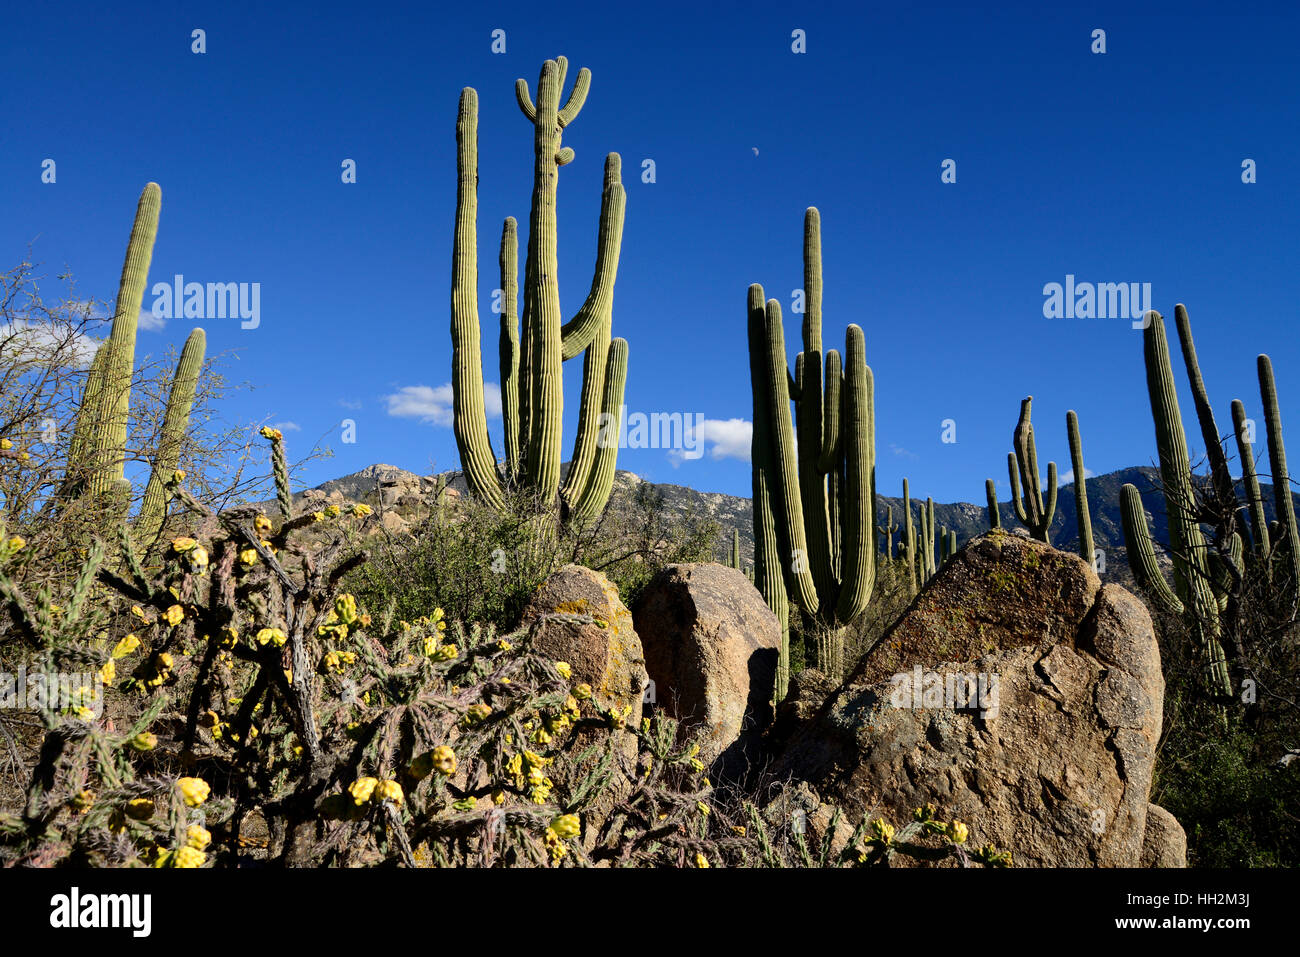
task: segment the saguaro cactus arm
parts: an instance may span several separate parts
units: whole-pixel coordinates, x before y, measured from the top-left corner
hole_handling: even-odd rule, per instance
[[[576,315],[561,328],[562,356],[565,361],[575,357],[591,343],[611,314],[614,288],[619,263],[626,202],[626,193],[621,181],[621,159],[618,153],[609,153],[606,159],[604,184],[598,230],[596,262],[590,292]]]
[[[134,540],[146,550],[155,543],[164,523],[170,496],[166,484],[176,470],[197,387],[198,378],[203,364],[206,339],[204,329],[197,328],[192,331],[183,348],[173,377],[154,463],[135,526]]]
[[[499,258],[502,296],[500,339],[500,369],[506,476],[511,483],[517,481],[521,455],[519,410],[520,404],[519,388],[520,346],[518,323],[517,222],[512,216],[504,220]]]
[[[845,498],[844,519],[842,523],[842,576],[835,617],[841,622],[851,622],[865,611],[873,591],[875,578],[874,497],[874,441],[873,376],[865,361],[865,341],[863,331],[856,323],[847,328],[845,400],[844,404]]]
[[[1029,529],[1032,536],[1050,545],[1050,528],[1055,512],[1058,491],[1056,464],[1049,461],[1048,474],[1048,501],[1044,506],[1039,474],[1035,440],[1031,419],[1032,395],[1022,401],[1020,416],[1013,434],[1014,451],[1008,458],[1013,507],[1018,519]],[[1023,502],[1020,491],[1020,482],[1024,485]]]
[[[1175,323],[1196,412],[1211,469],[1212,487],[1221,513],[1218,517],[1221,522],[1230,514],[1235,504],[1235,494],[1225,452],[1200,369],[1187,311],[1182,303],[1175,305]]]
[[[985,486],[990,530],[1001,528],[999,509],[996,493],[996,486],[993,479],[986,479]]]
[[[1121,490],[1121,519],[1129,562],[1136,580],[1163,607],[1173,615],[1180,616],[1184,614],[1185,608],[1183,603],[1170,587],[1159,569],[1155,553],[1154,542],[1151,536],[1140,494],[1133,484],[1125,484]]]
[[[1079,553],[1081,558],[1091,566],[1095,566],[1095,552],[1086,487],[1086,474],[1083,459],[1077,414],[1071,409],[1067,414],[1067,428],[1074,482],[1076,510],[1079,533]]]
[[[1276,389],[1271,361],[1266,354],[1257,356],[1257,369],[1265,418],[1271,475],[1275,499],[1275,515],[1283,531],[1282,560],[1285,569],[1287,594],[1294,601],[1300,588],[1300,541],[1297,537],[1297,524],[1288,469]]]
[[[477,92],[470,87],[462,91],[457,121],[457,159],[458,181],[453,257],[451,304],[451,329],[453,345],[453,428],[468,485],[473,494],[493,507],[502,507],[504,503],[500,477],[488,435],[484,403],[477,287]]]
[[[1270,554],[1270,537],[1256,470],[1255,459],[1247,428],[1245,409],[1242,401],[1234,399],[1231,405],[1234,428],[1242,471],[1242,479],[1246,494],[1254,546],[1254,553],[1257,558],[1264,559]]]

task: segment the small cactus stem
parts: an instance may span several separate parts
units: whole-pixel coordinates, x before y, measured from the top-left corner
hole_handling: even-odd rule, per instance
[[[738,528],[733,528],[730,555],[730,567],[737,569],[741,569],[740,550],[740,534]]]
[[[989,527],[991,531],[1001,527],[999,510],[996,493],[996,486],[993,479],[986,479],[986,485],[985,483],[988,512]]]
[[[1096,562],[1095,552],[1086,487],[1086,473],[1083,459],[1077,414],[1071,409],[1067,414],[1067,428],[1073,474],[1077,520],[1079,532],[1079,555],[1091,567],[1095,568]]]
[[[1242,471],[1242,480],[1246,495],[1253,540],[1253,555],[1256,560],[1264,561],[1270,553],[1270,539],[1261,490],[1259,486],[1254,453],[1249,437],[1244,404],[1239,400],[1234,399],[1231,406],[1234,429]]]
[[[203,329],[197,328],[192,331],[183,348],[173,377],[152,471],[135,524],[135,534],[144,549],[152,547],[164,525],[171,496],[167,489],[167,481],[176,471],[204,359],[206,337]]]
[[[903,499],[904,537],[901,543],[908,571],[910,593],[915,594],[918,588],[916,569],[916,535],[912,517],[910,496],[908,480],[903,478]]]
[[[1300,542],[1286,457],[1278,400],[1271,361],[1265,353],[1257,356],[1257,368],[1265,419],[1270,468],[1275,500],[1275,515],[1282,532],[1281,551],[1281,565],[1285,595],[1293,604],[1300,595]],[[1279,544],[1274,535],[1273,544]]]
[[[1226,535],[1228,525],[1235,510],[1236,498],[1225,452],[1200,369],[1187,311],[1184,305],[1180,303],[1175,305],[1175,323],[1200,429],[1211,471],[1211,483],[1215,500],[1219,535]]]

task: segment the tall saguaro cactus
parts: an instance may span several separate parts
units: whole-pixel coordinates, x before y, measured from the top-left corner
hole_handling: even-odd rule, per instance
[[[591,292],[571,320],[562,322],[557,273],[556,200],[559,168],[574,160],[573,150],[561,145],[562,132],[579,115],[590,86],[590,71],[582,68],[567,99],[561,104],[568,60],[559,56],[542,64],[534,103],[525,80],[516,81],[518,107],[534,129],[534,181],[525,267],[522,332],[517,311],[517,223],[510,217],[504,223],[500,254],[502,305],[500,355],[505,443],[504,470],[500,469],[488,436],[484,403],[477,291],[477,93],[470,87],[462,91],[457,124],[458,185],[451,302],[453,351],[453,426],[470,491],[492,506],[504,506],[507,488],[527,488],[549,505],[558,497],[562,516],[584,522],[604,509],[612,488],[617,452],[617,436],[626,376],[627,342],[611,338],[613,293],[619,260],[626,196],[621,180],[621,160],[617,153],[607,154]],[[562,363],[585,352],[577,438],[563,487],[560,483],[563,410]]]
[[[769,495],[774,537],[788,592],[802,612],[812,643],[814,665],[834,678],[842,676],[844,628],[864,612],[874,589],[876,570],[874,404],[872,374],[865,360],[865,338],[859,325],[848,325],[844,361],[835,349],[823,354],[821,329],[822,279],[819,212],[813,207],[806,211],[804,236],[805,308],[802,349],[792,377],[787,364],[781,309],[776,300],[766,300],[761,284],[749,286],[748,304],[751,371],[756,410],[763,408],[762,430],[756,413],[752,459]],[[790,408],[792,383],[797,394],[798,443]],[[756,538],[764,535],[763,520],[756,500]]]
[[[1086,474],[1083,459],[1077,414],[1070,409],[1067,413],[1067,429],[1074,483],[1074,489],[1079,536],[1079,556],[1092,567],[1096,568],[1096,558],[1086,488]]]
[[[1032,395],[1022,401],[1019,421],[1013,434],[1014,451],[1007,456],[1013,508],[1019,521],[1026,526],[1032,536],[1050,545],[1050,528],[1055,512],[1058,492],[1057,483],[1057,468],[1055,462],[1048,462],[1048,498],[1045,506],[1040,483],[1036,446],[1031,418]],[[1020,490],[1021,481],[1024,486],[1023,501]]]
[[[988,517],[990,530],[995,530],[1001,527],[999,508],[996,492],[996,486],[993,479],[986,479],[985,485],[988,513]]]
[[[137,544],[147,549],[154,544],[163,525],[170,496],[166,483],[176,470],[196,391],[199,376],[204,360],[206,337],[203,329],[197,328],[192,331],[183,348],[171,385],[158,448],[150,477],[136,522],[134,538]]]
[[[139,199],[121,275],[110,335],[100,348],[91,367],[75,427],[72,448],[74,469],[79,473],[86,492],[94,499],[130,493],[124,476],[131,382],[133,375],[138,320],[153,252],[161,204],[161,193],[159,185],[150,181],[145,187]]]
[[[907,566],[909,581],[909,593],[915,595],[918,589],[918,577],[916,564],[917,550],[917,536],[911,512],[910,490],[908,480],[903,478],[903,499],[904,535],[902,545]]]
[[[1166,502],[1171,554],[1175,586],[1171,590],[1157,565],[1153,543],[1138,489],[1130,484],[1123,485],[1121,498],[1123,526],[1130,564],[1137,580],[1160,605],[1173,614],[1185,616],[1196,632],[1209,676],[1209,686],[1218,693],[1230,695],[1231,687],[1220,635],[1220,602],[1215,593],[1210,572],[1209,551],[1196,511],[1190,460],[1173,378],[1163,316],[1152,310],[1145,315],[1144,350],[1149,398],[1156,431],[1161,481]]]

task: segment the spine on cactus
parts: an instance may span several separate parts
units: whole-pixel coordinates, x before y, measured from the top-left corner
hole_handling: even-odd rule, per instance
[[[117,300],[100,381],[94,405],[84,411],[89,415],[84,434],[83,454],[88,465],[87,488],[90,495],[119,497],[123,487],[130,396],[138,321],[156,236],[161,198],[159,185],[151,182],[146,185],[139,199],[121,275]]]
[[[791,375],[787,362],[780,306],[774,299],[765,303],[762,286],[750,286],[748,301],[752,374],[756,403],[762,395],[767,439],[761,455],[788,593],[802,612],[813,640],[814,666],[835,678],[842,676],[844,627],[864,612],[874,589],[876,566],[874,403],[872,374],[865,361],[865,339],[860,326],[848,326],[843,365],[836,351],[822,355],[820,223],[816,208],[810,208],[805,215],[804,246],[805,286],[804,348]],[[798,394],[798,443],[790,411],[791,384]]]
[[[986,479],[986,492],[989,526],[990,530],[1001,528],[999,508],[997,500],[995,482],[991,479]]]
[[[590,71],[581,69],[567,100],[560,104],[568,65],[564,56],[543,63],[534,104],[526,80],[515,83],[519,109],[534,128],[534,178],[524,279],[522,330],[518,314],[517,225],[511,217],[504,225],[501,248],[502,315],[500,345],[505,451],[504,483],[529,489],[549,506],[559,494],[561,519],[591,520],[605,507],[612,485],[627,358],[626,341],[612,339],[612,301],[620,254],[626,197],[621,181],[621,161],[617,153],[607,155],[591,292],[571,321],[562,324],[557,276],[556,200],[559,168],[573,160],[573,149],[561,146],[562,132],[580,112],[590,87]],[[457,129],[459,177],[452,302],[454,426],[462,463],[472,494],[496,508],[504,505],[503,478],[490,444],[484,411],[476,285],[477,94],[470,88],[463,91]],[[585,352],[577,437],[564,484],[560,485],[563,412],[562,363]]]
[[[1162,606],[1174,614],[1185,615],[1197,633],[1197,639],[1207,667],[1209,688],[1220,694],[1230,694],[1231,684],[1220,639],[1219,600],[1215,595],[1210,572],[1207,545],[1196,514],[1190,462],[1174,383],[1163,317],[1156,311],[1145,314],[1144,351],[1149,398],[1156,430],[1161,480],[1165,498],[1175,585],[1171,591],[1156,563],[1154,546],[1138,490],[1127,483],[1122,490],[1122,517],[1129,560],[1136,579]]]
[[[1048,462],[1048,498],[1045,506],[1043,501],[1031,413],[1032,395],[1022,401],[1020,418],[1013,434],[1014,453],[1009,453],[1008,464],[1013,508],[1017,517],[1034,538],[1050,544],[1050,528],[1055,512],[1057,500],[1057,470],[1055,462]],[[1021,481],[1024,485],[1024,496],[1022,501],[1020,490]]]
[[[1095,569],[1096,559],[1086,488],[1086,480],[1077,415],[1071,409],[1067,414],[1067,428],[1073,474],[1076,509],[1079,532],[1079,553],[1081,558]]]
[[[163,526],[170,498],[166,483],[177,468],[182,443],[187,430],[205,350],[205,334],[203,329],[197,328],[192,331],[183,348],[172,381],[156,456],[135,526],[135,542],[146,551],[154,545]]]

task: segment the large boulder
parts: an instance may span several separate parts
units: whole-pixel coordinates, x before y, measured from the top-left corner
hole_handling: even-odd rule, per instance
[[[847,809],[864,809],[902,822],[915,807],[933,802],[943,816],[968,823],[974,840],[1011,851],[1016,864],[1034,866],[1140,866],[1153,762],[1162,719],[1163,681],[1153,627],[1144,605],[1121,587],[1101,584],[1086,562],[1039,542],[995,531],[973,541],[940,571],[843,686],[826,696],[824,682],[800,682],[782,714],[786,740],[775,770],[808,782],[823,799]]]
[[[700,760],[713,765],[721,776],[738,778],[757,757],[761,745],[760,733],[770,722],[781,634],[778,620],[743,572],[716,563],[668,565],[644,588],[631,610],[641,640],[656,703],[688,727],[703,732]]]
[[[1140,866],[1151,868],[1185,868],[1187,864],[1187,839],[1183,828],[1170,812],[1156,804],[1148,804],[1146,825]]]
[[[617,587],[602,573],[571,563],[554,572],[540,587],[523,614],[521,627],[534,626],[532,640],[534,651],[571,665],[573,683],[589,683],[597,700],[606,707],[630,708],[628,724],[640,724],[643,696],[648,681],[643,650],[630,612],[619,598]]]

